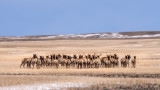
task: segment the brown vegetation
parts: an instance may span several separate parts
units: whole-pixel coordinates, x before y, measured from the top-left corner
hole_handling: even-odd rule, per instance
[[[150,82],[154,82],[155,84],[159,84],[160,66],[160,60],[159,62],[160,56],[160,40],[158,39],[134,39],[130,40],[67,40],[39,41],[27,41],[5,42],[0,42],[0,79],[1,77],[0,84],[1,86],[16,85],[22,84],[37,83],[53,83],[58,81],[57,79],[55,80],[51,78],[58,77],[61,82],[65,81],[65,79],[62,79],[68,76],[74,76],[69,80],[75,79],[80,81],[78,82],[82,82],[86,79],[82,77],[88,77],[92,78],[92,76],[95,80],[88,81],[91,82],[97,82],[95,81],[103,82],[103,80],[109,80],[106,82],[112,82],[113,84],[119,81],[120,81],[120,83],[126,82],[127,83],[132,82],[136,82],[132,85],[136,85],[137,82],[140,85],[144,84],[146,85],[153,84]],[[105,68],[83,69],[79,69],[71,68],[65,69],[60,67],[59,69],[54,68],[50,68],[44,67],[46,68],[36,69],[20,68],[19,66],[21,63],[22,58],[25,58],[32,57],[33,53],[35,53],[40,56],[44,56],[49,55],[54,53],[57,54],[63,54],[70,55],[77,54],[77,55],[81,54],[85,54],[87,55],[89,53],[93,54],[96,52],[97,56],[98,55],[102,53],[102,57],[106,55],[106,53],[108,54],[112,54],[116,53],[120,58],[123,58],[125,54],[126,55],[130,54],[133,58],[133,55],[137,56],[136,61],[136,68],[130,68],[132,67],[126,68],[117,67],[115,68]],[[82,78],[78,79],[78,76]],[[24,78],[28,78],[27,80]],[[77,82],[79,81],[75,81],[73,82]],[[51,76],[54,75],[53,77]],[[67,82],[70,80],[66,81]],[[111,84],[106,84],[109,85]]]

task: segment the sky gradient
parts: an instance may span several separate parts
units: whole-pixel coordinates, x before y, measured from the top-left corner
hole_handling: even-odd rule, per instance
[[[68,34],[73,34],[90,33],[113,32],[137,31],[160,31],[160,0],[0,0],[0,36],[17,36],[40,35],[45,35]]]

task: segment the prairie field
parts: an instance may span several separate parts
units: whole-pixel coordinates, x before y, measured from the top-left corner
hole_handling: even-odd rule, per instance
[[[76,90],[85,89],[116,89],[150,89],[150,90],[154,88],[156,90],[160,89],[160,39],[114,39],[112,40],[52,40],[30,41],[12,41],[0,42],[0,89],[9,89],[11,88],[20,89],[67,89],[71,90],[78,89]],[[128,54],[130,54],[133,58],[133,55],[137,56],[136,68],[129,67],[125,68],[118,67],[114,68],[105,68],[83,69],[71,68],[67,69],[59,67],[58,69],[54,68],[39,68],[41,69],[20,68],[22,58],[28,57],[32,57],[33,54],[43,55],[56,54],[65,54],[70,55],[77,54],[82,54],[84,55],[89,53],[92,54],[102,54],[103,57],[107,54],[113,54],[115,53],[121,58]]]

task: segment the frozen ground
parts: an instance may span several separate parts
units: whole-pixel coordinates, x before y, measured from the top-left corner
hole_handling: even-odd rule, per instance
[[[66,83],[55,83],[41,84],[35,84],[21,85],[12,86],[0,87],[1,90],[46,90],[50,89],[57,90],[70,88],[75,87],[86,87],[89,85],[82,83],[76,83],[68,82]]]

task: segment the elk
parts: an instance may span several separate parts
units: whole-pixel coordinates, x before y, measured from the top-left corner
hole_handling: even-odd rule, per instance
[[[136,56],[132,56],[134,57],[131,61],[133,68],[137,67],[136,66]]]

